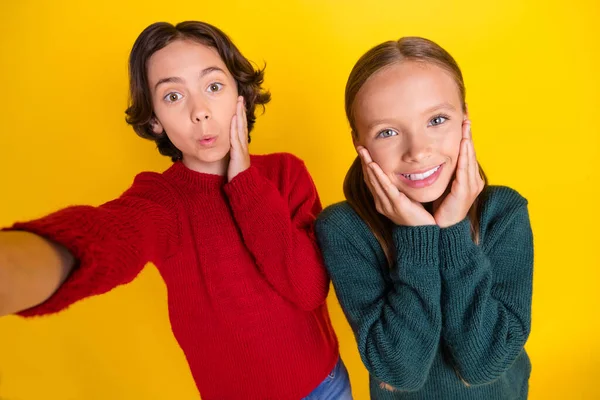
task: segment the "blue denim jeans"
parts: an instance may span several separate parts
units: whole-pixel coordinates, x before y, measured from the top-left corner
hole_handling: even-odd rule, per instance
[[[353,400],[350,382],[348,372],[343,362],[340,358],[334,368],[321,384],[312,392],[302,400]]]

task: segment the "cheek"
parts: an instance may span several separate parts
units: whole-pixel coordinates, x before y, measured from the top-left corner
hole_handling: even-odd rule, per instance
[[[163,104],[156,104],[155,102],[153,109],[154,114],[161,123],[165,129],[165,130],[169,131],[169,127],[172,130],[177,128],[181,123],[184,117],[183,113],[183,107],[168,107]]]
[[[237,100],[238,96],[237,93],[237,89],[233,90],[230,89],[219,98],[219,105],[222,115],[227,115],[231,118],[236,114],[237,108]]]
[[[453,163],[456,163],[460,152],[461,143],[462,139],[462,134],[459,132],[451,132],[446,138],[446,139],[441,142],[441,147],[440,149],[443,154],[452,159]]]
[[[387,174],[392,173],[395,169],[399,160],[399,154],[396,147],[390,144],[386,145],[382,143],[382,145],[369,146],[368,150],[374,162],[378,164],[383,171]]]
[[[224,148],[229,149],[231,146],[231,139],[230,134],[226,134],[228,135],[223,135],[223,139],[221,145]]]
[[[231,98],[222,98],[215,102],[212,108],[213,122],[219,125],[220,129],[223,131],[229,132],[231,125],[232,120],[237,111],[236,102],[236,98],[230,99]]]

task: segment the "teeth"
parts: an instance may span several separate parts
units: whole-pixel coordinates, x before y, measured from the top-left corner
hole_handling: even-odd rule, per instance
[[[425,179],[430,176],[434,174],[440,167],[441,166],[438,166],[434,168],[421,174],[401,174],[405,177],[410,180],[416,181]]]

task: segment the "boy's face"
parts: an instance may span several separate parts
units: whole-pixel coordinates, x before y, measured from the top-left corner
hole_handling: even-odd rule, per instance
[[[152,99],[155,118],[153,129],[156,134],[166,133],[170,140],[183,154],[183,162],[189,168],[203,173],[223,174],[227,167],[230,144],[230,126],[232,118],[235,113],[238,94],[236,82],[215,49],[190,40],[176,40],[152,55],[147,64],[148,83]]]

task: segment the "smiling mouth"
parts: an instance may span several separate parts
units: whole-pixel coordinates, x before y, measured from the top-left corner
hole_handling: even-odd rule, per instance
[[[412,174],[401,174],[402,176],[411,181],[420,181],[425,179],[431,176],[437,172],[441,167],[443,165],[439,165],[435,167],[422,173]]]

